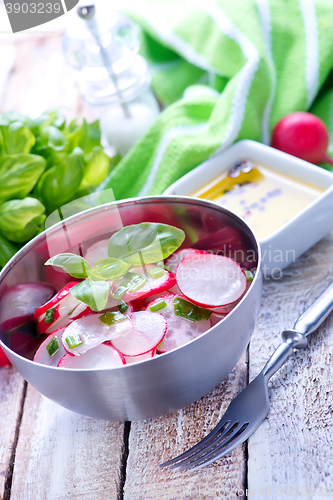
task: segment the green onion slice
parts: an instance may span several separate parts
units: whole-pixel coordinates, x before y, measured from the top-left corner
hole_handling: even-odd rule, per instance
[[[246,274],[247,281],[248,283],[253,281],[254,277],[254,273],[248,270],[244,270],[245,276]]]
[[[129,306],[123,301],[121,301],[121,302],[118,306],[119,311],[123,314],[127,311]]]
[[[59,350],[59,346],[58,341],[56,336],[54,336],[51,341],[47,344],[46,348],[48,352],[49,355],[52,356]]]
[[[165,274],[164,270],[158,267],[154,267],[154,268],[148,270],[148,274],[151,278],[156,279],[157,279],[164,276]]]
[[[212,312],[206,309],[197,306],[177,296],[174,300],[174,308],[175,314],[182,317],[192,321],[208,320]]]
[[[83,341],[80,335],[78,334],[70,336],[69,336],[65,339],[67,343],[69,348],[72,349],[79,346],[83,344]]]
[[[51,323],[55,320],[54,319],[55,307],[47,310],[46,311],[44,321],[46,324]]]
[[[160,300],[160,301],[156,303],[151,306],[148,307],[148,309],[152,312],[156,312],[166,307],[167,305],[165,301],[164,300]]]
[[[113,312],[109,311],[106,312],[106,313],[99,317],[99,320],[103,322],[105,324],[110,326],[115,323],[127,319],[127,316],[118,311]]]

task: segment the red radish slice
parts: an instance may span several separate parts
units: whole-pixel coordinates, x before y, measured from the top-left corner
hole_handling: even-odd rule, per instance
[[[37,319],[48,310],[54,307],[64,298],[69,294],[72,287],[76,285],[79,282],[77,281],[73,282],[70,282],[65,285],[52,299],[42,305],[35,310],[34,318],[35,320]]]
[[[85,260],[87,260],[89,264],[93,267],[96,261],[108,257],[108,251],[109,237],[108,239],[102,240],[97,242],[89,247],[86,252],[84,256]]]
[[[210,254],[204,251],[195,251],[186,256],[178,266],[176,274],[177,283],[182,293],[191,301],[203,307],[220,307],[234,302],[242,296],[246,289],[247,283],[247,279],[245,274],[239,265],[233,260],[227,257]]]
[[[141,355],[135,356],[125,356],[126,364],[132,364],[138,362],[144,361],[148,359],[150,359],[155,356],[156,352],[156,349],[153,349],[153,350]]]
[[[191,248],[183,248],[185,249],[178,250],[176,251],[172,254],[166,259],[165,264],[170,268],[171,272],[175,273],[178,266],[184,257],[195,250]]]
[[[75,356],[82,355],[89,350],[94,348],[106,341],[119,337],[124,336],[133,330],[133,326],[131,320],[127,317],[124,316],[125,319],[117,321],[110,325],[103,322],[100,318],[104,316],[103,314],[99,313],[83,317],[74,321],[69,325],[65,329],[62,336],[62,343],[65,349],[70,355]]]
[[[44,333],[48,334],[51,333],[58,328],[66,326],[72,322],[69,316],[72,312],[81,302],[69,293],[61,299],[57,305],[53,307],[52,319],[51,322],[47,316],[47,312],[42,314],[37,320],[37,327],[40,334]]]
[[[86,304],[82,302],[80,302],[80,304],[76,307],[75,308],[69,316],[69,319],[74,321],[75,320],[88,315],[93,314],[94,314],[94,311]]]
[[[108,344],[100,344],[100,345],[88,351],[83,356],[73,356],[66,354],[62,357],[57,366],[61,368],[78,369],[107,369],[119,367],[127,363],[126,362],[122,354],[118,352],[115,348]]]
[[[46,339],[40,346],[36,352],[33,361],[41,364],[50,366],[57,367],[60,360],[66,353],[61,341],[62,333],[63,335],[64,328],[59,328],[46,338]]]
[[[211,326],[214,326],[227,316],[227,312],[226,314],[218,314],[214,313],[210,316]]]
[[[161,314],[149,312],[150,311],[140,311],[132,314],[131,319],[134,329],[126,335],[112,340],[110,343],[126,356],[137,356],[148,352],[155,348],[162,341],[167,329],[167,323]]]
[[[126,302],[135,300],[139,298],[144,298],[167,290],[176,284],[176,280],[174,274],[163,269],[160,270],[163,275],[157,278],[153,278],[149,275],[157,266],[153,264],[145,265],[145,269],[142,267],[132,268],[130,272],[138,274],[147,279],[147,283],[135,292],[127,291],[122,298]],[[123,282],[127,279],[123,278],[115,283],[116,288]]]
[[[54,288],[46,284],[30,283],[25,283],[12,286],[2,295],[0,306],[0,327],[3,332],[11,330],[33,319],[36,308],[38,307],[53,296],[55,292]]]
[[[174,305],[174,299],[178,296],[170,294],[150,302],[147,308],[155,305],[162,300],[168,305],[157,312],[162,315],[163,315],[167,322],[167,331],[165,336],[161,345],[157,347],[157,351],[161,353],[167,352],[186,344],[199,336],[208,330],[211,326],[210,320],[191,321],[175,314]]]

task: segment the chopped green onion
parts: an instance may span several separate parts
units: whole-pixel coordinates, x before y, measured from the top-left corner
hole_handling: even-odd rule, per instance
[[[44,321],[46,324],[51,323],[54,321],[54,316],[55,308],[51,308],[51,309],[46,310]]]
[[[165,270],[170,272],[171,270],[171,268],[167,265],[165,265],[163,261],[160,261],[156,263],[157,267],[158,267]]]
[[[253,281],[254,277],[254,273],[248,270],[244,270],[245,276],[246,274],[247,281],[248,283]]]
[[[174,308],[175,314],[182,317],[192,321],[208,320],[212,312],[206,309],[197,306],[177,296],[174,300]]]
[[[151,278],[156,279],[157,279],[164,276],[165,274],[164,270],[158,267],[151,268],[153,269],[148,270],[148,274]]]
[[[128,291],[131,292],[135,292],[142,288],[147,282],[147,279],[139,274],[131,273],[127,273],[127,278],[129,275],[133,275],[132,276],[129,282],[129,286]]]
[[[47,344],[46,348],[50,356],[52,356],[59,350],[59,346],[56,335],[54,336],[51,341]]]
[[[74,335],[66,337],[66,339],[65,339],[67,343],[69,348],[72,349],[79,346],[83,344],[83,341],[80,335],[78,334],[76,335]]]
[[[156,312],[166,307],[167,305],[165,301],[163,300],[162,300],[147,308],[152,312]]]
[[[128,307],[128,306],[123,300],[118,306],[119,311],[123,314],[127,311]]]
[[[114,312],[108,311],[106,313],[99,317],[99,320],[103,322],[105,324],[110,326],[115,323],[119,321],[122,321],[128,318],[120,312],[118,311]]]
[[[128,290],[129,286],[130,286],[128,281],[125,281],[119,285],[114,291],[112,294],[112,298],[117,299],[121,299]]]

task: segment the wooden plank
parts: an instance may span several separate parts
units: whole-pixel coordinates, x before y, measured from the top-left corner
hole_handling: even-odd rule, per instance
[[[0,500],[7,497],[5,490],[7,481],[11,473],[13,454],[15,450],[17,429],[21,418],[21,412],[24,396],[24,390],[25,384],[23,378],[12,368],[2,367],[0,370],[0,447]]]
[[[123,447],[123,438],[124,424],[93,419],[79,415],[61,407],[41,395],[29,385],[27,394],[17,448],[11,495],[10,500],[67,500],[108,500],[118,498],[121,482],[121,466]]]
[[[299,351],[290,359],[272,379],[270,392],[271,410],[269,416],[249,441],[248,483],[250,492],[254,498],[285,498],[289,497],[318,498],[333,496],[333,484],[332,480],[333,466],[332,436],[333,428],[333,317],[325,322],[318,332],[309,337],[309,345],[305,350]],[[258,373],[269,356],[281,341],[280,333],[283,329],[292,328],[296,319],[314,300],[333,279],[333,234],[331,234],[302,257],[284,272],[284,279],[276,281],[272,280],[265,283],[263,304],[259,321],[250,348],[250,380]]]
[[[246,356],[245,353],[228,378],[206,396],[191,406],[167,416],[140,422],[132,422],[129,443],[129,453],[126,472],[126,480],[124,490],[124,500],[151,500],[155,499],[166,500],[194,499],[207,500],[221,498],[243,498],[242,493],[245,481],[245,462],[244,449],[241,447],[229,456],[197,472],[181,472],[165,469],[159,469],[158,465],[167,460],[178,455],[200,440],[214,427],[225,411],[231,399],[245,386],[247,374]]]

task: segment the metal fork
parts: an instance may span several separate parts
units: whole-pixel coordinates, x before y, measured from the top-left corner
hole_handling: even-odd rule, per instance
[[[269,359],[260,373],[230,404],[223,417],[212,431],[201,441],[184,453],[160,465],[162,467],[177,468],[181,470],[191,469],[198,470],[208,465],[227,454],[250,437],[260,425],[269,413],[268,381],[275,372],[283,365],[296,349],[306,348],[308,342],[307,336],[317,330],[333,309],[333,283],[331,283],[314,302],[298,319],[292,329],[283,331],[281,335],[283,340]]]

